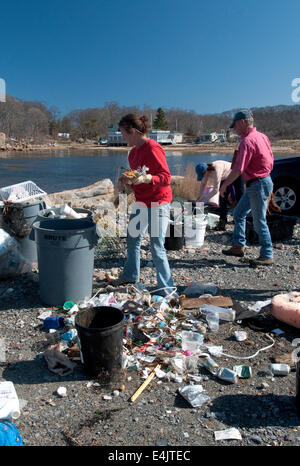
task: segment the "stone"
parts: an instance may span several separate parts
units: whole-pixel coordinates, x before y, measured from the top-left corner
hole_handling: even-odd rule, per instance
[[[263,441],[260,436],[254,435],[250,437],[250,440],[255,443],[258,444],[262,444],[263,442]]]

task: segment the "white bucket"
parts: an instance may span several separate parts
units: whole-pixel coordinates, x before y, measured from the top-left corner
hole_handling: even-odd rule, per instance
[[[206,220],[202,220],[196,219],[196,220],[184,222],[185,242],[186,247],[191,248],[196,248],[201,247],[204,243],[205,232],[206,228],[207,222]]]

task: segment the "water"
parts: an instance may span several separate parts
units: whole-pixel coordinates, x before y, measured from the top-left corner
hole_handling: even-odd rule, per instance
[[[128,155],[129,151],[119,150],[111,150],[103,149],[86,151],[74,150],[61,150],[25,153],[19,152],[13,152],[6,154],[0,154],[0,186],[2,187],[11,185],[28,180],[35,182],[38,186],[49,194],[54,192],[85,187],[105,178],[110,178],[115,184],[119,176],[122,167],[128,168]],[[204,153],[186,153],[178,151],[166,151],[167,161],[170,171],[172,175],[183,175],[187,166],[192,164],[194,167],[197,163],[204,162],[211,162],[217,160],[226,160],[231,161],[232,154],[206,152]]]

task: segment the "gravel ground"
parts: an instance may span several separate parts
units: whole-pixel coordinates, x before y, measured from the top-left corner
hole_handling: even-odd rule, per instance
[[[142,446],[222,446],[293,446],[300,445],[300,421],[295,408],[295,369],[286,377],[271,377],[267,367],[274,357],[293,352],[292,340],[300,336],[300,331],[274,319],[267,308],[257,318],[222,323],[217,333],[206,333],[210,343],[223,346],[224,352],[234,355],[250,355],[271,344],[267,334],[273,335],[276,345],[246,362],[224,357],[214,358],[220,366],[231,368],[236,364],[251,364],[253,377],[239,380],[236,385],[221,381],[201,367],[199,373],[203,387],[211,400],[199,408],[193,408],[178,394],[178,388],[187,384],[154,379],[135,403],[129,403],[129,398],[143,382],[138,371],[124,370],[114,382],[107,385],[86,376],[79,362],[71,375],[62,377],[50,372],[42,353],[50,345],[59,341],[59,333],[46,333],[37,317],[45,308],[39,297],[38,273],[31,273],[13,279],[0,282],[0,340],[5,341],[5,352],[0,353],[0,381],[13,381],[21,404],[21,416],[13,422],[19,430],[25,446],[65,446],[69,445]],[[251,268],[237,258],[222,255],[221,250],[231,244],[232,221],[226,233],[207,231],[204,246],[198,250],[169,251],[168,256],[179,295],[190,281],[212,282],[219,287],[220,295],[231,297],[245,309],[259,300],[265,300],[277,294],[299,289],[299,273],[296,269],[300,262],[300,220],[295,227],[293,239],[274,244],[275,266]],[[94,290],[97,291],[105,273],[119,273],[124,263],[125,251],[117,259],[103,260],[99,255],[95,261]],[[142,282],[149,289],[155,289],[156,282],[149,250],[145,244],[142,251]],[[214,432],[236,426],[243,440],[215,441]],[[233,336],[235,330],[247,330],[248,342],[237,342]],[[245,255],[251,259],[259,255],[258,246],[250,246]],[[61,386],[67,387],[67,397],[59,397],[55,391]],[[270,333],[276,327],[285,332],[278,336]],[[109,395],[112,399],[104,399],[103,395]]]

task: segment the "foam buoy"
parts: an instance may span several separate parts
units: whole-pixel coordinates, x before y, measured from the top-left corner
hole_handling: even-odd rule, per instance
[[[290,293],[277,295],[272,298],[271,303],[271,312],[273,316],[279,320],[299,329],[300,327],[300,292],[292,292]]]

